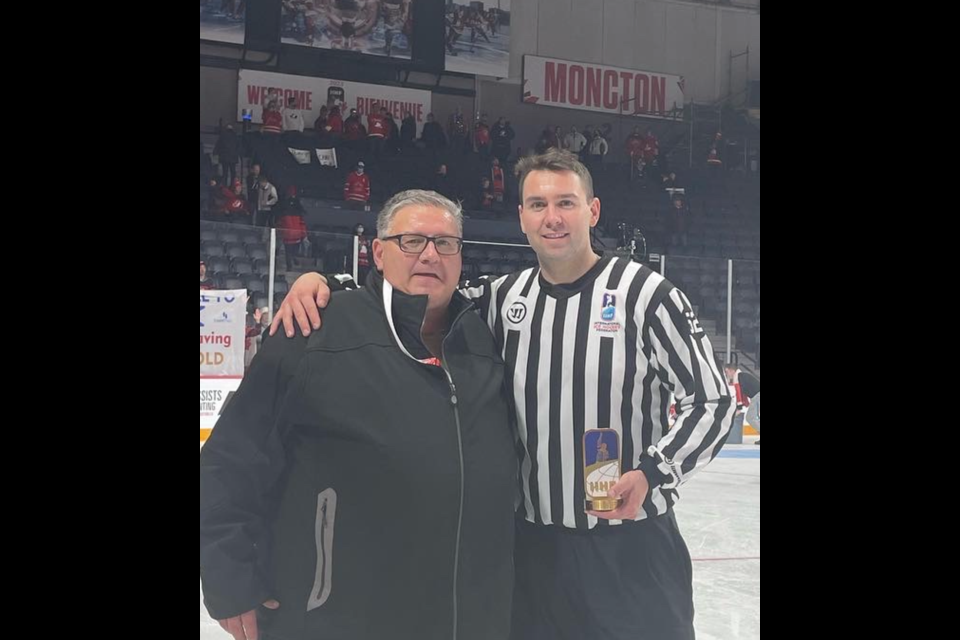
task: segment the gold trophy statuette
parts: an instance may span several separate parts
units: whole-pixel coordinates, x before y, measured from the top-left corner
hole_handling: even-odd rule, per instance
[[[620,444],[619,434],[611,429],[588,430],[583,437],[585,496],[585,511],[606,512],[617,510],[623,500],[608,498],[608,493],[619,481],[621,477]]]

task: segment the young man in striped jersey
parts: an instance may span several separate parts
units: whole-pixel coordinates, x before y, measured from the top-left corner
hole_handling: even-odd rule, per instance
[[[590,230],[598,223],[601,209],[588,171],[572,154],[555,150],[520,161],[520,225],[538,256],[540,266],[494,280],[485,279],[464,285],[460,291],[473,300],[494,335],[507,367],[506,386],[513,397],[521,463],[513,637],[518,640],[693,640],[692,562],[673,513],[678,487],[706,466],[721,450],[731,427],[735,407],[707,339],[685,295],[649,268],[620,258],[601,258],[591,249]],[[609,495],[623,501],[613,512],[586,511],[583,435],[587,430],[610,427],[620,435],[622,476]],[[289,334],[295,320],[305,329],[321,325],[316,307],[324,305],[330,294],[315,273],[300,279],[285,301],[273,327],[284,321]],[[674,428],[667,428],[671,395],[676,398],[678,417]]]

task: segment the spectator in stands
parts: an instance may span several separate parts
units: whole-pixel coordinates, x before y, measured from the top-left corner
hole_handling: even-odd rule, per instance
[[[307,229],[303,214],[303,208],[294,190],[292,195],[288,196],[284,202],[280,216],[277,222],[277,227],[284,245],[287,270],[291,272],[294,268],[294,261],[301,253],[302,245],[307,236]]]
[[[246,197],[253,221],[259,219],[259,201],[258,197],[259,179],[262,174],[262,168],[259,163],[255,163],[251,167],[247,175],[245,185],[245,191]]]
[[[456,191],[448,174],[448,168],[446,164],[441,164],[438,168],[433,180],[433,190],[452,200],[456,201]]]
[[[283,130],[284,119],[282,114],[279,109],[279,103],[275,101],[269,101],[263,111],[262,120],[261,133],[271,135],[279,135]]]
[[[468,129],[465,117],[462,111],[462,108],[458,106],[453,114],[450,116],[448,124],[449,139],[452,150],[455,154],[459,153],[464,154],[469,150],[468,139]]]
[[[261,307],[261,331],[258,340],[258,346],[269,334],[269,327],[272,319],[270,316],[270,307],[266,306]]]
[[[254,163],[251,167],[246,180],[246,187],[248,198],[252,202],[256,200],[255,194],[259,184],[259,180],[262,173],[262,166],[258,163]],[[254,207],[254,213],[256,210]]]
[[[361,121],[356,109],[351,109],[349,117],[344,122],[343,128],[344,128],[343,138],[351,147],[355,149],[362,145],[362,141],[366,138],[367,132]]]
[[[625,144],[625,148],[627,153],[630,157],[635,158],[643,155],[643,151],[645,143],[645,138],[641,132],[640,127],[636,126],[627,138]]]
[[[587,125],[584,130],[584,136],[586,140],[586,143],[580,156],[581,162],[587,164],[589,159],[590,151],[589,153],[590,146],[594,138],[594,127],[591,125]]]
[[[200,260],[200,290],[212,290],[216,288],[214,281],[210,278],[207,277],[207,271],[205,262],[202,260]]]
[[[683,188],[676,172],[671,171],[662,177],[662,183],[666,191],[681,189]]]
[[[250,210],[243,193],[243,186],[240,180],[236,178],[231,187],[219,185],[215,180],[211,180],[211,200],[209,208],[210,219],[231,222],[238,219],[249,218]]]
[[[397,124],[396,120],[385,108],[382,109],[382,113],[387,120],[388,124],[389,135],[385,141],[385,148],[392,156],[400,153],[400,129]]]
[[[367,128],[368,132],[369,150],[372,158],[375,163],[379,162],[382,156],[385,142],[390,134],[390,125],[388,121],[387,110],[382,108],[379,112],[375,111],[368,116],[368,121]]]
[[[334,106],[331,110],[327,122],[327,128],[330,134],[335,140],[340,138],[343,133],[344,123],[339,106]]]
[[[344,200],[349,203],[352,203],[358,206],[366,205],[369,201],[371,193],[370,177],[365,174],[365,163],[361,161],[358,164],[354,172],[349,174],[344,187]]]
[[[551,147],[559,150],[563,150],[563,144],[564,136],[561,127],[556,126],[553,131],[551,138]]]
[[[568,150],[576,155],[580,157],[587,144],[587,140],[583,134],[579,133],[577,127],[573,126],[570,132],[565,136],[563,145],[564,149]]]
[[[501,116],[495,124],[491,132],[492,140],[492,147],[493,155],[499,160],[501,164],[505,164],[509,158],[513,141],[515,137],[515,133],[510,123]]]
[[[589,149],[589,167],[592,172],[602,171],[604,159],[609,151],[609,145],[607,141],[602,135],[600,131],[595,131],[593,140],[591,141]]]
[[[286,187],[285,196],[279,207],[279,211],[295,210],[301,215],[305,214],[302,204],[299,199],[299,189],[294,183]]]
[[[275,103],[277,109],[279,112],[279,108],[283,103],[283,99],[281,94],[277,88],[270,88],[268,91],[266,100],[265,104],[268,104],[272,102]]]
[[[417,125],[415,116],[410,114],[402,120],[400,135],[400,145],[401,149],[408,149],[414,146],[417,134]]]
[[[421,139],[427,149],[434,151],[439,151],[447,146],[447,139],[440,124],[436,122],[434,114],[430,113],[427,117],[427,121],[424,127]]]
[[[660,166],[660,151],[659,140],[651,128],[648,128],[644,137],[644,148],[643,146],[644,161],[649,171],[653,171],[652,179],[658,179],[657,170]]]
[[[685,189],[677,175],[676,172],[671,171],[661,177],[661,182],[664,189],[672,200],[678,196],[682,197],[685,196]]]
[[[648,128],[645,133],[644,138],[644,152],[648,161],[652,161],[653,157],[659,153],[659,140],[652,128]]]
[[[361,224],[357,224],[354,230],[355,235],[358,240],[358,257],[357,261],[358,267],[357,281],[361,286],[365,284],[370,270],[371,260],[371,240],[365,234],[365,227]]]
[[[475,127],[474,136],[474,142],[476,149],[479,154],[481,159],[485,162],[489,160],[491,151],[491,134],[489,126],[486,121],[486,115],[481,115]]]
[[[245,329],[244,348],[244,364],[245,368],[249,367],[258,350],[258,344],[257,339],[262,332],[262,327],[261,322],[263,314],[261,308],[254,308],[251,313],[249,310],[246,317]]]
[[[553,133],[549,128],[545,128],[541,134],[535,147],[535,151],[537,155],[541,155],[547,152],[551,146],[552,143]]]
[[[212,164],[208,155],[206,154],[204,145],[202,140],[200,140],[199,152],[200,156],[200,174],[201,184],[207,182],[214,174],[212,168]]]
[[[720,146],[723,140],[723,136],[722,132],[717,132],[708,154],[707,163],[708,167],[714,169],[720,169],[723,165],[723,161],[720,154]]]
[[[687,247],[687,219],[690,215],[682,196],[675,194],[673,198],[667,226],[671,236],[671,246],[676,247]]]
[[[283,128],[284,132],[304,132],[304,125],[302,113],[297,107],[297,98],[294,96],[290,96],[287,101],[287,105],[283,112]]]
[[[262,346],[262,341],[269,336],[270,315],[270,308],[267,306],[258,307],[260,314],[260,321],[258,327],[258,331],[255,338],[253,338],[255,348],[259,351]]]
[[[214,213],[219,210],[221,197],[220,192],[220,186],[218,180],[214,177],[210,177],[206,182],[206,187],[201,196],[200,205],[201,219],[209,220],[213,218]]]
[[[492,162],[491,173],[491,182],[494,198],[496,202],[502,204],[504,201],[505,187],[505,175],[498,158],[494,158]]]
[[[640,126],[636,126],[626,140],[625,144],[625,148],[631,168],[630,172],[631,180],[635,178],[643,176],[644,160],[644,151],[645,139],[640,130]]]
[[[327,122],[329,115],[328,107],[325,105],[320,108],[319,115],[314,124],[314,128],[317,133],[322,136],[327,133]]]
[[[235,131],[233,125],[227,125],[225,129],[221,132],[214,149],[214,154],[218,156],[218,160],[221,168],[222,179],[224,184],[230,184],[237,178],[237,166],[240,156],[240,140]]]
[[[481,179],[481,184],[478,199],[479,209],[488,210],[492,209],[495,198],[493,190],[491,185],[491,181],[489,177],[483,176]]]
[[[271,184],[265,175],[260,175],[256,192],[257,206],[257,215],[256,226],[263,227],[272,227],[274,222],[273,219],[273,209],[279,200],[278,194],[275,186]]]
[[[758,398],[761,391],[760,379],[748,372],[742,371],[738,365],[733,363],[729,363],[723,368],[728,384],[736,390],[737,410],[734,424],[733,433],[742,433],[746,410],[749,408],[753,399]]]
[[[717,169],[721,168],[723,164],[717,145],[713,144],[710,150],[708,155],[707,162],[708,166],[712,168]]]

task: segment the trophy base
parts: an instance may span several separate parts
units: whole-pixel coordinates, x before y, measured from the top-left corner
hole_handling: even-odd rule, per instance
[[[622,499],[601,498],[594,498],[596,499],[586,501],[586,511],[603,512],[608,512],[613,511],[620,507],[622,503]]]

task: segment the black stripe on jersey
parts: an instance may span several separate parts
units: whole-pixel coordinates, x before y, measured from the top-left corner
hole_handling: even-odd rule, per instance
[[[531,461],[531,468],[529,484],[532,503],[536,513],[536,523],[544,524],[540,507],[539,482],[539,461],[536,454],[539,444],[539,418],[538,407],[539,373],[541,342],[542,324],[547,297],[543,292],[538,298],[531,324],[530,343],[528,347],[528,353],[525,388],[525,399],[527,431],[527,446]]]
[[[550,381],[550,433],[549,450],[550,472],[551,512],[553,524],[563,525],[565,511],[563,486],[562,451],[562,432],[561,428],[562,408],[564,343],[563,342],[565,319],[567,311],[568,299],[557,300],[553,329]]]
[[[586,419],[586,402],[585,398],[586,378],[586,356],[590,325],[593,286],[581,292],[574,349],[573,394],[573,433],[575,454],[574,459],[574,507],[576,511],[576,525],[578,529],[587,529],[589,521],[584,511],[586,498],[583,462],[584,458],[583,441]]]

